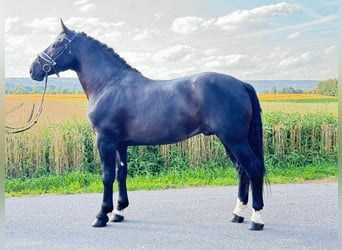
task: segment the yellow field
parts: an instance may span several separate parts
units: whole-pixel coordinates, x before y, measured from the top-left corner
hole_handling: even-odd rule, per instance
[[[81,120],[87,119],[87,112],[88,102],[86,96],[82,94],[83,95],[45,95],[45,101],[43,107],[43,111],[39,120],[39,123],[57,123],[63,121],[76,119]],[[6,95],[5,98],[6,125],[11,126],[19,126],[25,124],[30,115],[34,104],[35,106],[35,113],[40,105],[41,97],[43,96],[39,95]]]
[[[83,94],[71,95],[60,95],[52,94],[50,95],[46,95],[42,114],[39,120],[39,124],[50,123],[58,123],[62,121],[77,119],[79,120],[83,120],[87,119],[87,112],[88,102],[86,96]],[[264,112],[276,111],[291,112],[299,112],[303,113],[314,112],[318,112],[331,113],[337,116],[337,102],[327,103],[307,103],[285,102],[287,100],[314,99],[335,98],[313,94],[260,94],[259,97],[263,111]],[[6,126],[19,126],[24,125],[29,118],[34,104],[35,106],[35,113],[40,105],[41,95],[38,94],[32,95],[23,94],[25,95],[5,95]]]
[[[290,113],[296,112],[305,113],[318,113],[316,112],[323,113],[330,113],[337,117],[338,113],[338,106],[337,102],[318,102],[320,101],[315,102],[315,100],[330,99],[334,100],[335,98],[337,101],[337,97],[326,96],[315,94],[259,94],[258,96],[261,102],[261,105],[264,112],[279,111]],[[296,100],[312,100],[312,102],[287,102],[290,101],[294,101]]]
[[[274,100],[278,101],[285,100],[294,100],[313,99],[336,99],[336,97],[326,96],[321,95],[317,94],[258,94],[260,101],[270,101]]]

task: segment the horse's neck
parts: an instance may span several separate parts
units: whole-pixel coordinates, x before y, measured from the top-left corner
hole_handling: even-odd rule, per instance
[[[119,68],[113,68],[112,71],[112,75],[108,75],[107,70],[102,70],[97,68],[93,68],[88,70],[84,69],[85,70],[76,71],[77,74],[80,82],[88,98],[92,95],[100,91],[105,88],[106,85],[115,83],[119,77],[119,76],[114,73],[119,74]]]
[[[133,69],[123,61],[119,60],[113,60],[112,55],[100,54],[97,58],[92,58],[85,53],[81,52],[77,63],[78,66],[75,70],[78,76],[80,82],[88,98],[93,95],[102,91],[108,85],[116,84],[117,82],[121,81],[124,76],[130,72],[128,71],[133,71]]]

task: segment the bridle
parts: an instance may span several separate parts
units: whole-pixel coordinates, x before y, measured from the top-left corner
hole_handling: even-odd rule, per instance
[[[39,108],[38,107],[37,113],[33,116],[34,110],[34,105],[31,112],[30,117],[26,125],[21,127],[13,127],[7,126],[5,125],[7,135],[8,134],[15,134],[23,132],[29,129],[35,125],[37,123],[40,116],[41,115],[47,89],[48,75],[51,70],[54,70],[54,72],[59,78],[59,75],[55,68],[56,64],[56,60],[68,49],[69,49],[69,54],[71,54],[71,46],[73,41],[76,37],[78,34],[77,32],[73,32],[72,36],[69,38],[65,36],[64,35],[63,40],[67,40],[66,41],[64,45],[54,56],[49,56],[46,52],[42,52],[38,54],[38,62],[41,68],[45,73],[45,84],[43,93]],[[40,60],[41,58],[43,61],[42,63]]]
[[[63,47],[53,56],[49,56],[47,53],[43,52],[39,53],[38,56],[38,62],[40,65],[41,69],[45,72],[47,78],[48,73],[52,70],[54,70],[54,72],[59,78],[59,75],[57,71],[55,69],[56,61],[65,51],[69,49],[69,54],[71,54],[72,53],[71,48],[72,43],[75,38],[76,38],[78,34],[77,32],[73,32],[72,36],[69,38],[65,36],[64,35],[63,40],[66,40]],[[42,63],[40,60],[41,58],[43,61]]]

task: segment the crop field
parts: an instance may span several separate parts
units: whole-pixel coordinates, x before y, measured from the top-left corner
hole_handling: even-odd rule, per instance
[[[258,94],[259,99],[263,101],[288,101],[295,100],[293,101],[310,100],[317,100],[321,101],[328,100],[334,100],[338,99],[336,97],[319,95],[320,94]]]
[[[279,111],[289,113],[297,112],[304,113],[330,113],[337,117],[337,98],[318,95],[316,94],[260,94],[259,97],[261,104],[264,113],[274,111]],[[74,95],[69,95],[57,94],[55,95],[46,95],[42,114],[39,123],[46,124],[46,123],[53,124],[65,121],[80,120],[87,120],[87,110],[88,104],[86,96],[82,94]],[[25,95],[5,95],[5,101],[6,119],[7,125],[17,126],[26,122],[30,116],[34,104],[36,112],[40,104],[41,95]]]
[[[6,176],[11,177],[26,177],[39,176],[54,173],[66,173],[76,171],[99,172],[101,167],[95,144],[94,136],[87,122],[87,100],[85,95],[47,95],[44,102],[43,111],[37,125],[25,133],[13,135],[6,135]],[[317,95],[290,95],[259,95],[263,111],[265,160],[268,167],[304,166],[321,162],[337,162],[337,98],[328,98]],[[225,166],[229,164],[222,145],[215,136],[206,137],[201,135],[176,144],[153,147],[132,147],[129,152],[130,166],[130,175],[134,176],[142,173],[157,174],[164,168],[178,169],[184,166],[191,167]],[[23,126],[30,117],[33,108],[35,113],[40,103],[41,95],[6,95],[6,126]]]
[[[87,120],[87,111],[88,103],[87,99],[85,95],[65,95],[61,94],[59,95],[46,95],[45,100],[43,106],[43,111],[39,120],[39,124],[45,125],[46,124],[54,124],[59,123],[64,121],[75,120]],[[38,94],[36,95],[28,95],[24,94],[22,95],[5,95],[5,103],[6,121],[7,125],[14,126],[18,126],[25,123],[30,116],[34,104],[35,106],[35,113],[39,106],[42,96]]]

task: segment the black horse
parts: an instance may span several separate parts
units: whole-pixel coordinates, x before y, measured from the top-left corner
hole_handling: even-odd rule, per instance
[[[264,223],[261,217],[263,206],[263,184],[265,172],[263,153],[261,110],[257,96],[252,86],[231,76],[217,73],[202,73],[171,80],[151,80],[144,76],[138,71],[130,66],[117,54],[105,45],[83,33],[78,33],[67,28],[61,20],[63,30],[56,39],[47,49],[40,53],[31,66],[30,73],[32,79],[40,81],[52,74],[71,69],[76,72],[89,101],[88,117],[92,128],[97,138],[97,144],[102,164],[102,176],[104,188],[102,206],[93,224],[94,227],[104,227],[109,220],[107,213],[113,212],[112,221],[121,221],[123,217],[122,211],[129,205],[126,186],[127,166],[127,147],[138,145],[153,145],[175,143],[201,133],[208,135],[216,135],[223,144],[228,155],[235,164],[240,177],[237,202],[231,221],[240,223],[244,220],[243,213],[248,201],[249,184],[251,184],[253,202],[252,223],[250,229],[255,230],[263,230]],[[113,210],[113,183],[116,177],[118,182],[119,194],[117,207]]]

